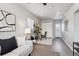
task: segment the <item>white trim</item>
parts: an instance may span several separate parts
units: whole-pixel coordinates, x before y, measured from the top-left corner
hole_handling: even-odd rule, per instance
[[[73,48],[69,45],[65,39],[66,38],[62,38],[65,43],[71,50],[73,52]],[[74,52],[78,54],[76,50],[74,50]]]
[[[62,38],[66,45],[73,51],[73,48],[69,45],[65,39],[66,38]]]

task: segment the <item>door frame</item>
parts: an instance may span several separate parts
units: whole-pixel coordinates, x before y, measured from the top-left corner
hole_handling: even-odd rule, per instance
[[[56,22],[60,22],[60,26],[61,30],[60,29],[61,33],[61,38],[62,36],[62,20],[61,19],[59,20],[53,20],[53,28],[54,26],[53,31],[53,35],[55,39],[55,26]]]

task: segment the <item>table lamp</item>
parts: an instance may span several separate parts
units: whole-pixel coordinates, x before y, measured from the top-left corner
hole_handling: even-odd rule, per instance
[[[30,39],[31,31],[31,29],[30,28],[26,28],[25,31],[26,39]]]

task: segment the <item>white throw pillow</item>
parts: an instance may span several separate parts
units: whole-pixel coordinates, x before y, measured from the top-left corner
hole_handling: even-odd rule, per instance
[[[25,45],[25,36],[20,36],[22,37],[16,37],[18,47],[19,46]]]

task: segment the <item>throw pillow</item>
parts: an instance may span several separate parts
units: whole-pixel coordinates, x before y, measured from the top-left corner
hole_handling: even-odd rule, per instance
[[[1,51],[1,55],[3,55],[7,53],[12,51],[13,50],[17,48],[17,43],[15,39],[15,37],[11,37],[13,38],[5,39],[0,39]]]

